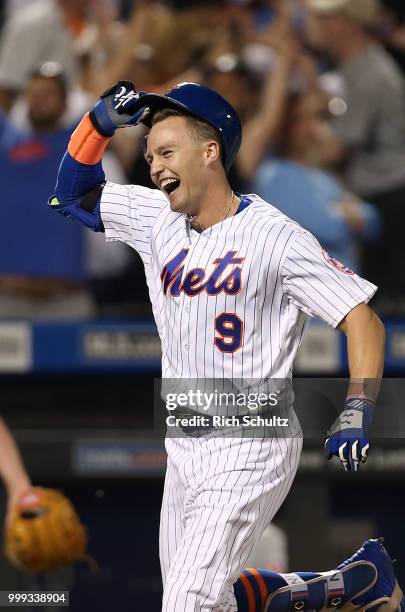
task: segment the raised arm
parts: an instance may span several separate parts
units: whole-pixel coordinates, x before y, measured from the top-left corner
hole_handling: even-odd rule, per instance
[[[270,148],[274,143],[284,116],[285,105],[288,94],[289,81],[292,67],[298,54],[298,46],[294,39],[288,39],[284,44],[280,44],[275,54],[276,56],[275,64],[265,80],[259,112],[244,126],[244,135],[237,162],[239,171],[245,179],[250,180],[252,176]]]
[[[49,199],[49,206],[64,216],[72,218],[77,220],[94,231],[104,231],[103,225],[100,214],[100,200],[105,181],[101,160],[110,139],[117,128],[137,124],[143,113],[143,109],[139,110],[132,114],[129,110],[142,94],[137,93],[132,83],[125,81],[120,81],[104,93],[91,111],[85,115],[73,134],[60,166],[54,195]]]

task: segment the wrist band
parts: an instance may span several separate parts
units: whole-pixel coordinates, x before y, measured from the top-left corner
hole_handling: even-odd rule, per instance
[[[96,130],[87,113],[83,118],[73,133],[68,146],[68,152],[74,160],[80,163],[88,165],[94,165],[101,161],[102,157],[111,138],[103,136]]]

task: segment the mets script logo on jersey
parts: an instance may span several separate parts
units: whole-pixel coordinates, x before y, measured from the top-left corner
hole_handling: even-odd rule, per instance
[[[245,259],[235,257],[238,251],[228,251],[222,258],[216,258],[213,262],[214,268],[212,272],[208,275],[205,269],[201,268],[196,268],[189,270],[183,279],[184,266],[183,264],[190,249],[183,249],[164,266],[161,275],[163,290],[165,295],[169,292],[170,296],[178,297],[182,292],[189,296],[195,296],[205,291],[209,295],[215,296],[223,292],[230,295],[235,295],[241,290],[241,265]]]
[[[323,256],[327,263],[331,265],[341,272],[345,273],[346,274],[353,275],[354,273],[351,269],[346,266],[341,262],[335,258],[331,257],[323,248],[322,250]]]

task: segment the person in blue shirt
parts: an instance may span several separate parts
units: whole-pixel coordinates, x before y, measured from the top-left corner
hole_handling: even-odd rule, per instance
[[[85,318],[93,315],[93,301],[84,283],[87,279],[85,234],[82,229],[74,224],[65,224],[41,206],[46,199],[74,126],[64,127],[60,122],[66,108],[66,84],[63,74],[57,71],[53,73],[45,72],[40,68],[32,74],[25,92],[28,107],[29,131],[18,130],[4,113],[0,115],[0,179],[1,187],[0,210],[0,318]]]
[[[280,128],[270,156],[260,164],[253,180],[252,191],[257,193],[314,234],[331,256],[337,259],[356,272],[361,272],[361,243],[377,239],[380,231],[380,219],[377,211],[372,205],[362,201],[348,192],[337,178],[323,167],[333,157],[332,144],[333,140],[328,138],[328,124],[325,114],[325,101],[323,95],[317,92],[291,94],[288,98]]]

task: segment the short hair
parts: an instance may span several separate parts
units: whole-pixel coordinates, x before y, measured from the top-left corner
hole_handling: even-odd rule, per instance
[[[170,117],[184,117],[188,122],[192,130],[194,138],[199,142],[202,142],[210,140],[214,140],[219,144],[221,156],[223,151],[221,138],[217,130],[212,125],[185,112],[170,108],[166,108],[156,112],[152,118],[151,124],[152,126]]]

